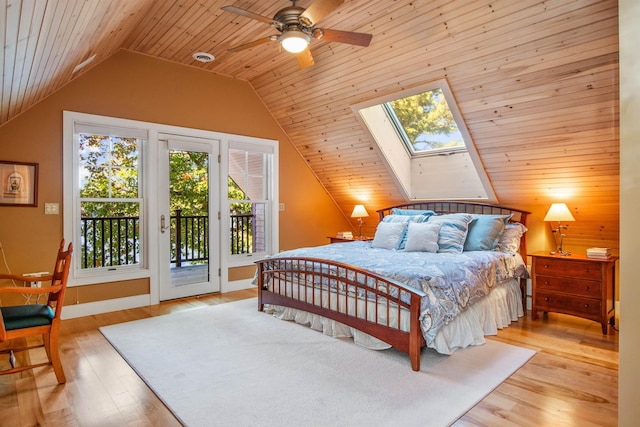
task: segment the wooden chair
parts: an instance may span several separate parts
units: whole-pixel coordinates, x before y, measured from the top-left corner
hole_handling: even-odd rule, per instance
[[[9,354],[11,368],[0,371],[0,375],[11,374],[38,367],[52,365],[59,385],[66,382],[58,348],[59,332],[63,302],[71,263],[72,243],[65,251],[63,238],[58,252],[53,273],[46,276],[36,277],[6,274],[0,274],[0,279],[11,279],[15,282],[25,283],[25,286],[10,286],[0,287],[0,294],[21,294],[36,297],[36,303],[14,306],[0,307],[0,343],[8,342],[15,339],[41,335],[43,344],[23,347],[12,347],[15,343],[11,342],[9,347],[2,350],[0,354]],[[20,352],[45,346],[48,362],[16,366],[15,352]],[[50,286],[31,287],[30,284],[37,281],[50,281]],[[45,304],[38,303],[37,297],[44,295],[47,299]]]

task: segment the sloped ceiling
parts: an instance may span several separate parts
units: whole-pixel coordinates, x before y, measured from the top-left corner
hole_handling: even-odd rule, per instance
[[[2,0],[0,12],[3,78],[0,90],[0,126],[118,51],[124,49],[248,81],[255,89],[325,187],[347,215],[361,196],[370,212],[404,200],[373,140],[350,109],[354,104],[439,79],[447,79],[501,204],[533,209],[540,216],[551,202],[565,201],[577,217],[571,236],[577,244],[617,246],[619,193],[618,17],[617,0],[496,0],[347,0],[319,23],[320,27],[374,34],[369,48],[312,40],[311,50],[316,64],[300,70],[296,60],[273,42],[232,54],[226,49],[275,33],[267,24],[220,10],[227,3],[269,17],[290,3],[283,0],[60,0],[56,1]],[[216,60],[205,65],[191,58],[194,52],[211,52]],[[95,55],[95,60],[74,74],[73,67]],[[296,5],[307,8],[313,0],[299,0]]]

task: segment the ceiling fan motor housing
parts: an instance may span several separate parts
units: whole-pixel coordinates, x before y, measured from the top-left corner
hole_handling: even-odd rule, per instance
[[[305,10],[306,9],[293,5],[284,8],[280,10],[275,14],[273,20],[281,24],[280,28],[277,28],[281,31],[284,32],[288,30],[299,30],[307,33],[311,33],[310,27],[305,25],[301,21],[300,17]]]

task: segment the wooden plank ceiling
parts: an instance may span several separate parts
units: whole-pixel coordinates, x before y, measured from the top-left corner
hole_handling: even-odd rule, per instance
[[[566,201],[577,217],[570,236],[576,244],[618,246],[619,170],[618,39],[617,0],[394,0],[348,0],[319,22],[319,27],[374,34],[369,48],[313,40],[311,47],[316,65],[300,70],[295,59],[273,42],[232,54],[226,49],[276,33],[267,24],[220,10],[227,3],[269,17],[290,4],[283,0],[57,0],[1,0],[0,63],[4,74],[0,91],[0,126],[122,48],[250,82],[346,216],[361,195],[370,212],[403,200],[374,142],[350,109],[353,104],[439,79],[447,78],[501,204],[532,209],[540,216],[551,202]],[[193,52],[211,52],[217,59],[205,64],[192,59]],[[73,74],[74,66],[96,54],[95,61]],[[313,0],[299,0],[296,5],[307,8]]]

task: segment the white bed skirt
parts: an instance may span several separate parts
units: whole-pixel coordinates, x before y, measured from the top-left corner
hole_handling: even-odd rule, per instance
[[[440,330],[433,341],[427,346],[443,354],[452,354],[456,349],[474,345],[482,345],[485,341],[485,335],[496,335],[498,330],[509,326],[511,322],[516,320],[524,315],[520,288],[518,279],[511,279],[500,284],[491,293],[469,308]],[[378,350],[390,348],[390,345],[371,336],[341,323],[324,317],[299,310],[281,306],[271,305],[265,308],[265,312],[270,313],[283,320],[288,320],[309,326],[313,329],[337,338],[349,337],[354,339],[355,343],[368,348]]]

